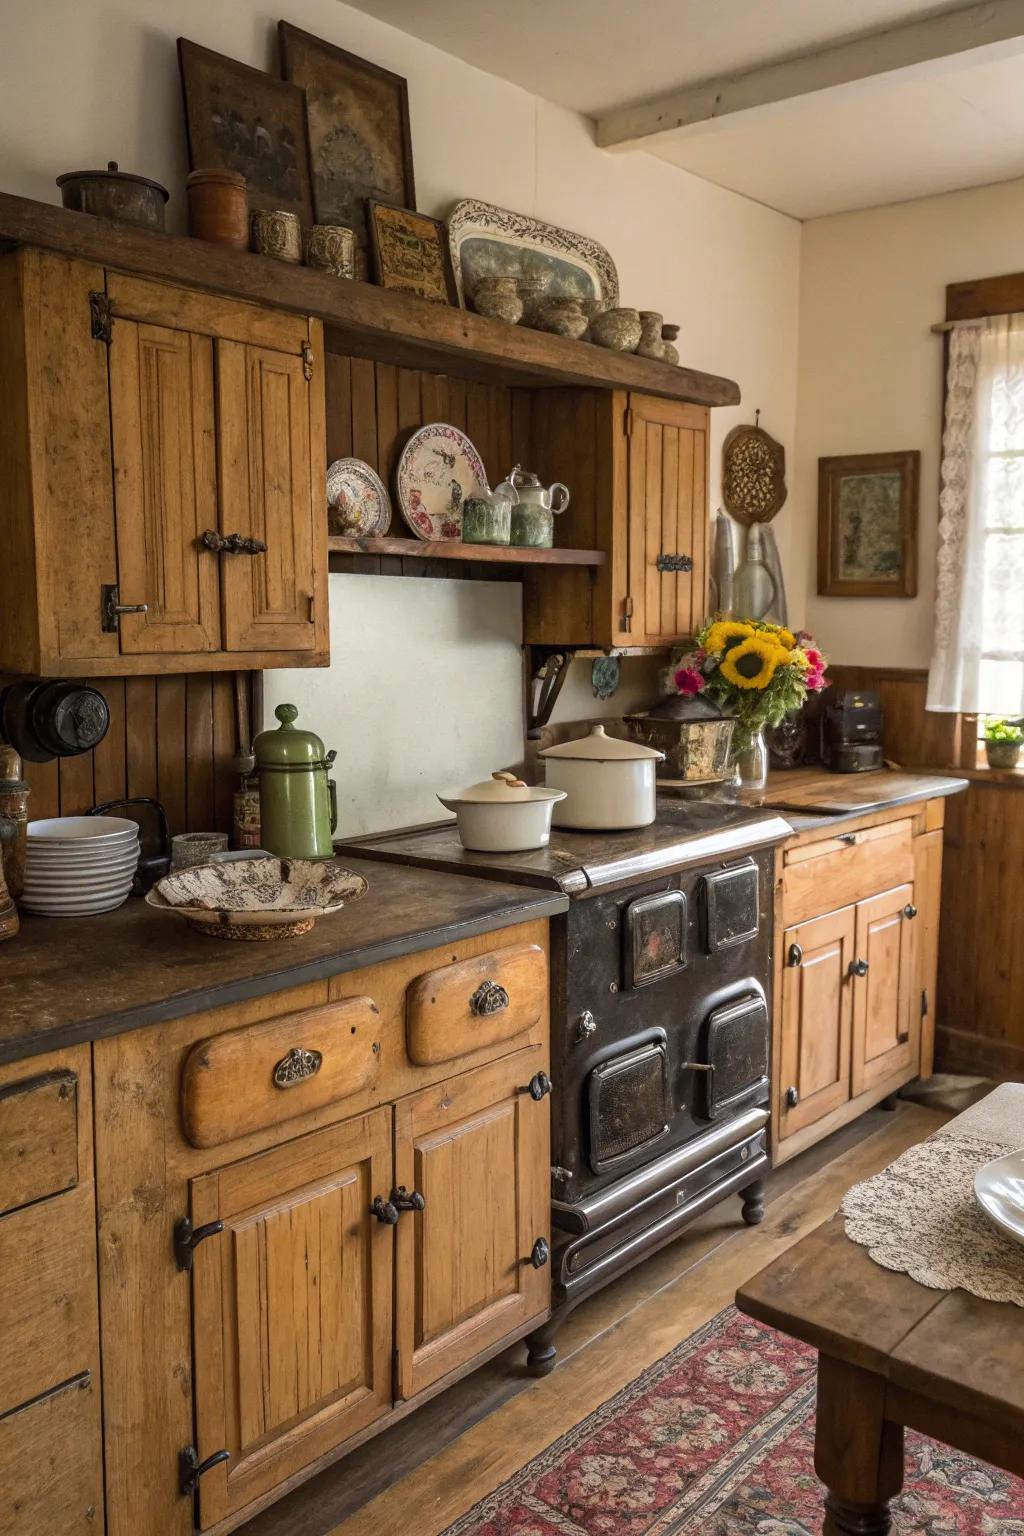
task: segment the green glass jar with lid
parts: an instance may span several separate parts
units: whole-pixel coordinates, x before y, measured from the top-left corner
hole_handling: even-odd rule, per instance
[[[261,846],[281,858],[333,858],[332,834],[337,826],[336,784],[329,774],[337,752],[326,751],[322,739],[315,733],[295,727],[298,711],[295,705],[286,702],[274,710],[280,726],[265,730],[256,737],[253,747],[259,783]]]

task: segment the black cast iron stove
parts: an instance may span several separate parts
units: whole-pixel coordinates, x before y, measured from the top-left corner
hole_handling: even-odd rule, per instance
[[[509,855],[476,854],[462,849],[453,824],[368,839],[349,845],[361,855],[562,890],[571,898],[567,914],[553,920],[551,1017],[553,1300],[552,1320],[529,1339],[531,1368],[541,1373],[554,1365],[553,1333],[574,1305],[677,1235],[696,1215],[731,1193],[739,1193],[748,1225],[761,1220],[767,1155],[774,846],[790,834],[789,824],[770,811],[724,803],[660,798],[657,821],[645,830],[617,833],[554,831],[548,849]]]

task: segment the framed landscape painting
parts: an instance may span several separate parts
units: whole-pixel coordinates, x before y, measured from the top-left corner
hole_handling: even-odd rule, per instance
[[[917,591],[917,536],[920,452],[912,450],[886,453],[819,458],[818,553],[818,591],[819,595],[861,597],[914,597]]]
[[[307,228],[313,221],[304,93],[296,86],[179,37],[178,51],[184,98],[190,166],[192,170],[231,170],[245,176],[250,209],[281,210],[296,214]]]
[[[283,74],[306,93],[309,153],[317,222],[353,228],[356,241],[356,277],[365,278],[369,269],[368,199],[415,209],[415,196],[407,85],[402,77],[281,20],[279,34]]]

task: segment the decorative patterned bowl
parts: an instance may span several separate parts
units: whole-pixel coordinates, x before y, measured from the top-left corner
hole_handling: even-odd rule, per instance
[[[191,927],[211,936],[235,940],[268,941],[299,935],[310,930],[318,918],[329,915],[366,893],[367,881],[335,860],[286,859],[267,857],[232,863],[207,864],[179,870],[160,880],[146,896],[146,903],[159,911],[184,918]]]

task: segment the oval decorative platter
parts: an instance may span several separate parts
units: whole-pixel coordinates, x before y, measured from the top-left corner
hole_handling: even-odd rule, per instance
[[[560,296],[598,299],[602,309],[618,306],[619,286],[616,265],[607,249],[594,239],[476,199],[463,199],[454,205],[447,220],[451,256],[461,303],[483,278],[510,275],[537,283],[548,297]]]
[[[1004,1234],[1024,1245],[1024,1149],[1007,1154],[984,1165],[975,1175],[975,1197],[983,1212]]]
[[[329,533],[345,536],[383,536],[391,524],[391,506],[385,484],[368,463],[349,457],[336,460],[328,467],[326,483]]]
[[[463,505],[467,497],[486,495],[490,491],[481,457],[470,439],[456,427],[445,423],[432,423],[423,427],[410,438],[401,454],[396,471],[397,499],[403,517],[417,536],[424,541],[461,540]]]
[[[348,902],[361,898],[368,888],[364,878],[333,860],[266,857],[237,862],[189,866],[164,877],[147,894],[145,903],[159,911],[183,918],[190,926],[213,937],[238,940],[274,940],[298,935],[311,929],[318,919],[338,912]]]

